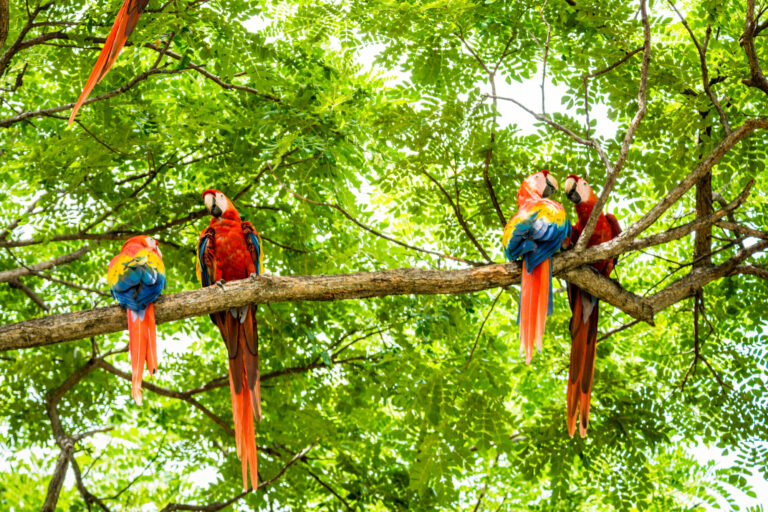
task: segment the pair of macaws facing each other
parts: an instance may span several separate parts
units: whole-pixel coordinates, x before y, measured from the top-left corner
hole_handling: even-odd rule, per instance
[[[563,246],[575,244],[587,223],[598,198],[586,180],[575,175],[568,175],[564,187],[565,195],[574,203],[579,221],[574,225],[569,224],[563,205],[548,198],[558,187],[557,181],[544,169],[526,178],[520,188],[517,196],[518,212],[506,225],[502,242],[505,255],[509,261],[523,259],[523,266],[518,314],[521,348],[526,353],[526,365],[532,361],[534,344],[540,352],[547,315],[553,313],[551,256]],[[581,437],[586,436],[593,376],[599,312],[599,303],[597,298],[569,283],[568,294],[572,314],[570,332],[572,340],[567,391],[567,425],[570,436],[574,435],[578,415],[580,416],[579,429]],[[601,213],[587,246],[594,246],[608,241],[619,235],[621,229],[615,216]],[[614,259],[591,264],[595,269],[607,278],[616,264]]]
[[[136,236],[125,242],[120,253],[111,260],[107,276],[112,295],[127,310],[132,378],[131,394],[138,404],[142,402],[141,388],[144,366],[152,373],[157,369],[157,359],[154,305],[166,284],[164,263],[157,241],[148,236]],[[217,326],[226,345],[229,359],[229,378],[237,451],[242,463],[243,486],[247,489],[247,475],[249,465],[252,489],[257,489],[257,452],[253,419],[261,420],[259,355],[258,351],[258,336],[255,306],[246,306],[209,315]],[[211,216],[209,227],[202,232],[197,245],[197,275],[203,287],[246,278],[263,273],[263,256],[261,238],[250,222],[242,221],[231,201],[221,192],[209,188],[203,194],[204,205]]]

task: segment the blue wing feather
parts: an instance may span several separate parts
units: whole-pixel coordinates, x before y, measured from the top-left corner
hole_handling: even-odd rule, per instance
[[[256,271],[256,274],[260,274],[260,263],[261,251],[260,242],[257,236],[253,233],[247,233],[247,239],[253,246],[255,250],[255,258],[254,263]]]
[[[208,269],[204,262],[204,255],[210,240],[206,237],[201,239],[201,243],[199,244],[197,256],[198,260],[198,264],[200,268],[201,274],[201,282],[204,288],[212,284],[212,280],[209,274]]]
[[[128,266],[111,289],[111,294],[123,307],[142,313],[149,305],[157,300],[166,285],[165,275],[147,264]]]
[[[567,221],[559,224],[538,217],[538,212],[534,212],[531,216],[521,222],[516,226],[504,251],[505,255],[509,261],[525,258],[526,268],[530,272],[545,260],[551,257],[560,247],[563,240],[569,236],[571,227]]]

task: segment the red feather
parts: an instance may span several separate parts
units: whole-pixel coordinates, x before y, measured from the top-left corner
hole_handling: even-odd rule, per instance
[[[593,380],[599,316],[599,301],[575,285],[569,284],[568,289],[569,301],[572,312],[570,331],[572,340],[567,391],[567,424],[570,437],[574,435],[578,417],[580,436],[585,438],[588,426],[590,402]],[[588,246],[594,246],[608,241],[618,236],[621,230],[615,215],[600,213],[594,232],[590,238]],[[592,193],[590,199],[575,205],[579,220],[572,228],[572,244],[577,241],[588,220],[596,201],[596,196]],[[595,269],[606,277],[610,276],[616,262],[615,258],[591,264]],[[575,180],[579,177],[571,175]]]
[[[98,82],[102,80],[113,64],[135,27],[149,0],[125,0],[117,15],[111,30],[105,42],[104,46],[86,83],[83,90],[74,107],[70,116],[68,124],[71,126],[79,109]]]
[[[255,305],[212,314],[211,318],[217,325],[227,348],[229,363],[229,378],[237,453],[241,460],[244,490],[248,488],[248,468],[250,465],[251,487],[256,490],[258,481],[257,462],[257,448],[255,437],[254,419],[261,420],[260,379],[258,344],[258,330]],[[212,217],[209,226],[201,235],[201,240],[208,243],[201,262],[215,281],[233,281],[247,278],[256,271],[259,261],[254,261],[256,251],[248,244],[243,227],[255,231],[250,223],[243,223],[231,202],[220,217]],[[205,191],[215,193],[219,191]]]

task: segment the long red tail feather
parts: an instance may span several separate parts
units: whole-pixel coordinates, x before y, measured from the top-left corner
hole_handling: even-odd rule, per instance
[[[145,364],[150,373],[154,373],[157,367],[156,334],[156,329],[154,311],[154,305],[150,304],[144,314],[143,321],[138,314],[128,309],[129,349],[132,371],[131,395],[138,405],[142,405],[142,393],[141,389]]]
[[[255,434],[254,418],[261,420],[259,382],[257,332],[252,310],[248,310],[243,323],[227,312],[217,319],[229,351],[229,377],[237,455],[241,460],[244,491],[248,489],[248,469],[250,465],[250,481],[252,488],[256,489],[258,484],[257,449]]]
[[[593,381],[596,344],[597,338],[597,327],[599,319],[599,301],[595,303],[588,317],[584,319],[585,309],[585,294],[578,287],[571,285],[568,292],[574,296],[571,301],[572,309],[572,315],[570,330],[572,339],[567,394],[567,424],[570,437],[574,435],[576,427],[577,417],[579,418],[579,433],[582,438],[586,436],[589,417],[590,400]]]
[[[80,96],[77,101],[70,116],[68,124],[71,126],[79,109],[95,86],[106,74],[110,69],[137,23],[139,18],[149,0],[125,0],[117,16],[101,52]]]
[[[521,350],[525,350],[526,358],[526,364],[530,364],[533,356],[534,346],[541,352],[543,336],[547,315],[550,281],[549,271],[550,261],[547,259],[536,267],[529,274],[524,260],[521,284],[520,313],[520,332]]]

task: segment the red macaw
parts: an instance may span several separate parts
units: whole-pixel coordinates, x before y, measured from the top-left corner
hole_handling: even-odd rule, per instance
[[[242,463],[243,487],[247,490],[247,469],[250,464],[252,489],[257,489],[257,453],[253,417],[259,422],[261,417],[260,382],[256,306],[246,306],[241,308],[212,314],[211,318],[218,326],[227,348],[229,360],[229,377],[237,451]],[[263,255],[261,238],[250,222],[242,221],[232,202],[221,191],[210,189],[203,193],[204,206],[212,216],[208,228],[201,233],[197,248],[197,275],[203,287],[246,278],[263,273]]]
[[[520,328],[521,352],[524,348],[526,355],[526,364],[530,364],[533,354],[534,343],[540,352],[547,315],[552,314],[553,303],[551,277],[551,256],[560,248],[563,241],[569,236],[571,227],[567,220],[565,210],[561,204],[546,198],[559,187],[556,180],[546,169],[530,176],[524,180],[517,195],[518,213],[510,219],[505,228],[502,241],[504,253],[509,261],[523,258],[523,266],[518,314],[518,321]]]
[[[577,416],[580,412],[579,432],[581,437],[585,437],[588,425],[590,399],[593,379],[599,312],[599,302],[597,298],[569,282],[568,295],[572,314],[570,330],[572,340],[567,395],[567,423],[569,435],[573,436],[575,432]],[[575,243],[586,225],[597,200],[596,195],[586,180],[575,175],[569,175],[564,184],[564,193],[574,204],[578,217],[578,223],[572,227],[571,243]],[[600,213],[594,232],[588,241],[588,246],[598,245],[614,238],[620,234],[621,229],[615,215]],[[616,258],[591,264],[594,268],[604,276],[609,277],[616,263]]]
[[[128,38],[137,25],[140,15],[144,12],[149,0],[125,0],[117,16],[100,54],[82,92],[75,105],[69,118],[68,126],[71,126],[79,109],[97,83],[106,75],[124,46]]]
[[[122,247],[121,252],[112,259],[109,265],[107,276],[112,296],[128,311],[129,348],[132,370],[132,396],[139,406],[142,402],[141,386],[143,377],[143,368],[145,364],[150,373],[154,373],[157,367],[156,333],[154,303],[160,295],[166,284],[165,271],[161,253],[156,240],[148,236],[137,236],[129,239]]]

